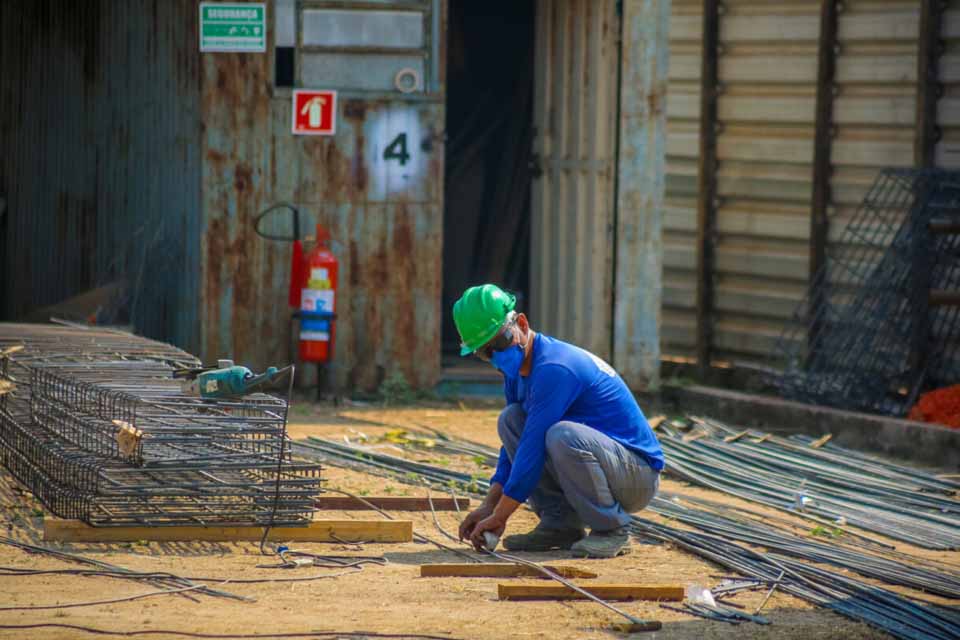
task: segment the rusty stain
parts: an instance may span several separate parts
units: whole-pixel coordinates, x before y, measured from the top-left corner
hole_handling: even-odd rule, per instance
[[[365,116],[367,107],[366,103],[362,100],[351,99],[344,102],[344,117],[348,119],[356,120],[362,122]]]
[[[349,243],[349,263],[352,267],[350,270],[350,277],[349,282],[352,287],[357,287],[360,283],[359,252],[357,241],[351,240]]]
[[[364,150],[366,142],[366,138],[362,127],[356,127],[356,153],[353,160],[352,166],[353,186],[356,191],[360,193],[366,192],[368,184],[368,174]]]
[[[252,179],[252,171],[248,164],[241,163],[236,166],[234,173],[234,187],[238,192],[242,192],[250,188]]]
[[[393,244],[394,254],[401,266],[395,273],[391,289],[401,294],[405,291],[411,291],[418,285],[417,276],[417,263],[415,257],[412,221],[406,203],[402,201],[397,204]],[[395,305],[397,314],[395,330],[397,341],[394,346],[394,361],[400,364],[408,380],[416,383],[413,373],[415,365],[405,354],[416,349],[417,342],[416,311],[413,305]]]
[[[667,92],[667,87],[665,82],[659,82],[654,85],[653,90],[647,97],[647,103],[648,113],[653,117],[665,112],[664,105]]]
[[[206,153],[207,162],[211,165],[211,169],[218,173],[222,172],[222,169],[226,161],[226,155],[214,149],[209,149]]]

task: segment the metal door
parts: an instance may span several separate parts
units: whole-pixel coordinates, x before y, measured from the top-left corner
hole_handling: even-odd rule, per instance
[[[399,371],[412,386],[429,387],[435,384],[440,365],[439,341],[441,281],[443,167],[445,2],[441,0],[346,1],[300,0],[288,4],[294,23],[289,35],[295,47],[295,88],[337,90],[335,136],[290,136],[290,103],[288,95],[277,91],[273,114],[274,201],[290,200],[314,215],[331,231],[334,252],[340,262],[336,341],[332,373],[338,387],[374,389],[388,376]]]
[[[530,317],[535,328],[588,349],[606,360],[610,358],[612,322],[613,238],[616,162],[617,88],[620,22],[615,0],[537,0],[534,115],[535,135],[533,155],[535,166],[532,191],[531,300]]]

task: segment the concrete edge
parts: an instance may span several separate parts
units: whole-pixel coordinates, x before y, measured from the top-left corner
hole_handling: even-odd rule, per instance
[[[704,386],[663,386],[659,394],[638,394],[647,415],[655,411],[695,414],[700,413],[737,426],[754,427],[780,434],[801,433],[814,436],[833,434],[832,441],[838,445],[911,463],[915,465],[953,472],[960,470],[960,430],[902,419],[841,410],[817,405],[812,405],[770,397]]]

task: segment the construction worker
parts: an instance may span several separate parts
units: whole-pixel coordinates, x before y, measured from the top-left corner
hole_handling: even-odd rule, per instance
[[[541,521],[531,532],[503,538],[507,550],[541,551],[570,548],[574,556],[608,558],[630,552],[628,530],[631,513],[644,509],[656,494],[664,459],[659,443],[628,387],[608,363],[581,348],[533,331],[524,314],[515,312],[516,298],[491,283],[469,288],[455,304],[452,315],[461,338],[461,355],[472,354],[496,367],[503,374],[506,405],[499,417],[498,430],[502,445],[488,495],[481,506],[464,518],[459,530],[460,540],[469,539],[477,549],[484,545],[485,531],[501,537],[512,513],[527,499]]]

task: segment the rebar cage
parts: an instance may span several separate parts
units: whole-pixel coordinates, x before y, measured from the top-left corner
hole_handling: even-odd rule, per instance
[[[776,355],[785,368],[776,382],[782,394],[788,398],[846,409],[905,415],[922,389],[957,382],[960,365],[957,356],[960,304],[960,171],[887,169],[881,171],[838,241],[829,247],[826,261],[777,342]]]
[[[122,332],[46,325],[0,324],[0,353],[12,347],[20,349],[0,357],[0,376],[16,384],[14,392],[0,397],[0,462],[22,483],[31,490],[54,515],[82,520],[95,526],[204,524],[255,525],[298,525],[310,520],[321,482],[320,464],[293,461],[286,432],[288,401],[263,393],[236,398],[207,400],[184,393],[172,373],[178,368],[199,366],[199,360],[173,347]]]

